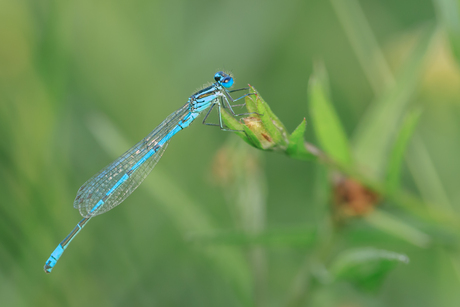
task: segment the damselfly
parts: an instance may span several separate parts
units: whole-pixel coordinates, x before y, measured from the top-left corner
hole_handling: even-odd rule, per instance
[[[209,109],[203,120],[203,124],[219,126],[221,130],[232,131],[224,127],[221,116],[221,108],[227,108],[235,116],[244,115],[249,113],[235,114],[231,103],[251,94],[245,94],[234,100],[229,93],[247,89],[228,90],[233,84],[234,80],[229,74],[222,72],[217,72],[214,77],[216,82],[192,95],[185,105],[170,115],[156,128],[142,140],[81,186],[74,201],[74,208],[78,209],[83,218],[63,241],[55,249],[47,261],[44,267],[45,272],[50,273],[58,260],[73,239],[89,221],[92,217],[106,212],[118,205],[123,201],[133,192],[152,170],[163,154],[172,136],[181,130],[189,126],[204,110]],[[205,123],[211,111],[217,105],[219,124]]]

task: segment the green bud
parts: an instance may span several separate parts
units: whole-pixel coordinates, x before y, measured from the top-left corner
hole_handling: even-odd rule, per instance
[[[239,131],[235,132],[246,142],[256,148],[269,151],[274,151],[283,152],[295,159],[306,160],[311,160],[317,157],[313,154],[307,151],[304,141],[304,134],[306,127],[305,119],[291,135],[289,135],[284,125],[272,111],[269,106],[253,86],[249,85],[249,93],[253,94],[245,97],[245,102],[248,112],[252,113],[250,116],[243,118],[239,121],[227,112],[222,109],[222,118],[224,123],[231,129]]]
[[[249,112],[252,112],[251,116],[242,119],[246,134],[254,147],[265,150],[284,151],[287,149],[288,141],[288,134],[286,129],[282,123],[255,89],[255,88],[249,85],[251,91],[248,91],[254,95],[249,95],[245,98],[246,106]]]

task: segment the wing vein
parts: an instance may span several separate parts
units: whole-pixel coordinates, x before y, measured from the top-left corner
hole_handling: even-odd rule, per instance
[[[98,215],[108,211],[119,204],[134,191],[151,171],[159,160],[167,147],[170,139],[165,139],[191,111],[189,102],[182,107],[170,115],[157,127],[142,140],[136,144],[113,162],[99,172],[84,183],[78,191],[74,203],[74,208],[79,209],[81,216],[86,217]],[[156,145],[157,149],[151,156],[146,156]],[[103,203],[99,203],[102,199]]]

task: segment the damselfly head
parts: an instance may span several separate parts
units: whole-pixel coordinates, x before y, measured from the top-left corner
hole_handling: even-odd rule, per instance
[[[214,77],[216,81],[217,82],[221,85],[226,88],[230,88],[233,85],[234,81],[232,77],[228,74],[224,72],[220,71],[216,73]]]

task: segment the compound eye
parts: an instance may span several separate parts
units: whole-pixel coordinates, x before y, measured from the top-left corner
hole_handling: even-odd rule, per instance
[[[220,71],[216,73],[214,77],[214,79],[218,82],[222,79],[223,75],[222,77],[223,72]]]
[[[222,80],[220,82],[225,88],[229,88],[233,85],[234,81],[232,77],[228,76],[229,77],[226,77]]]

